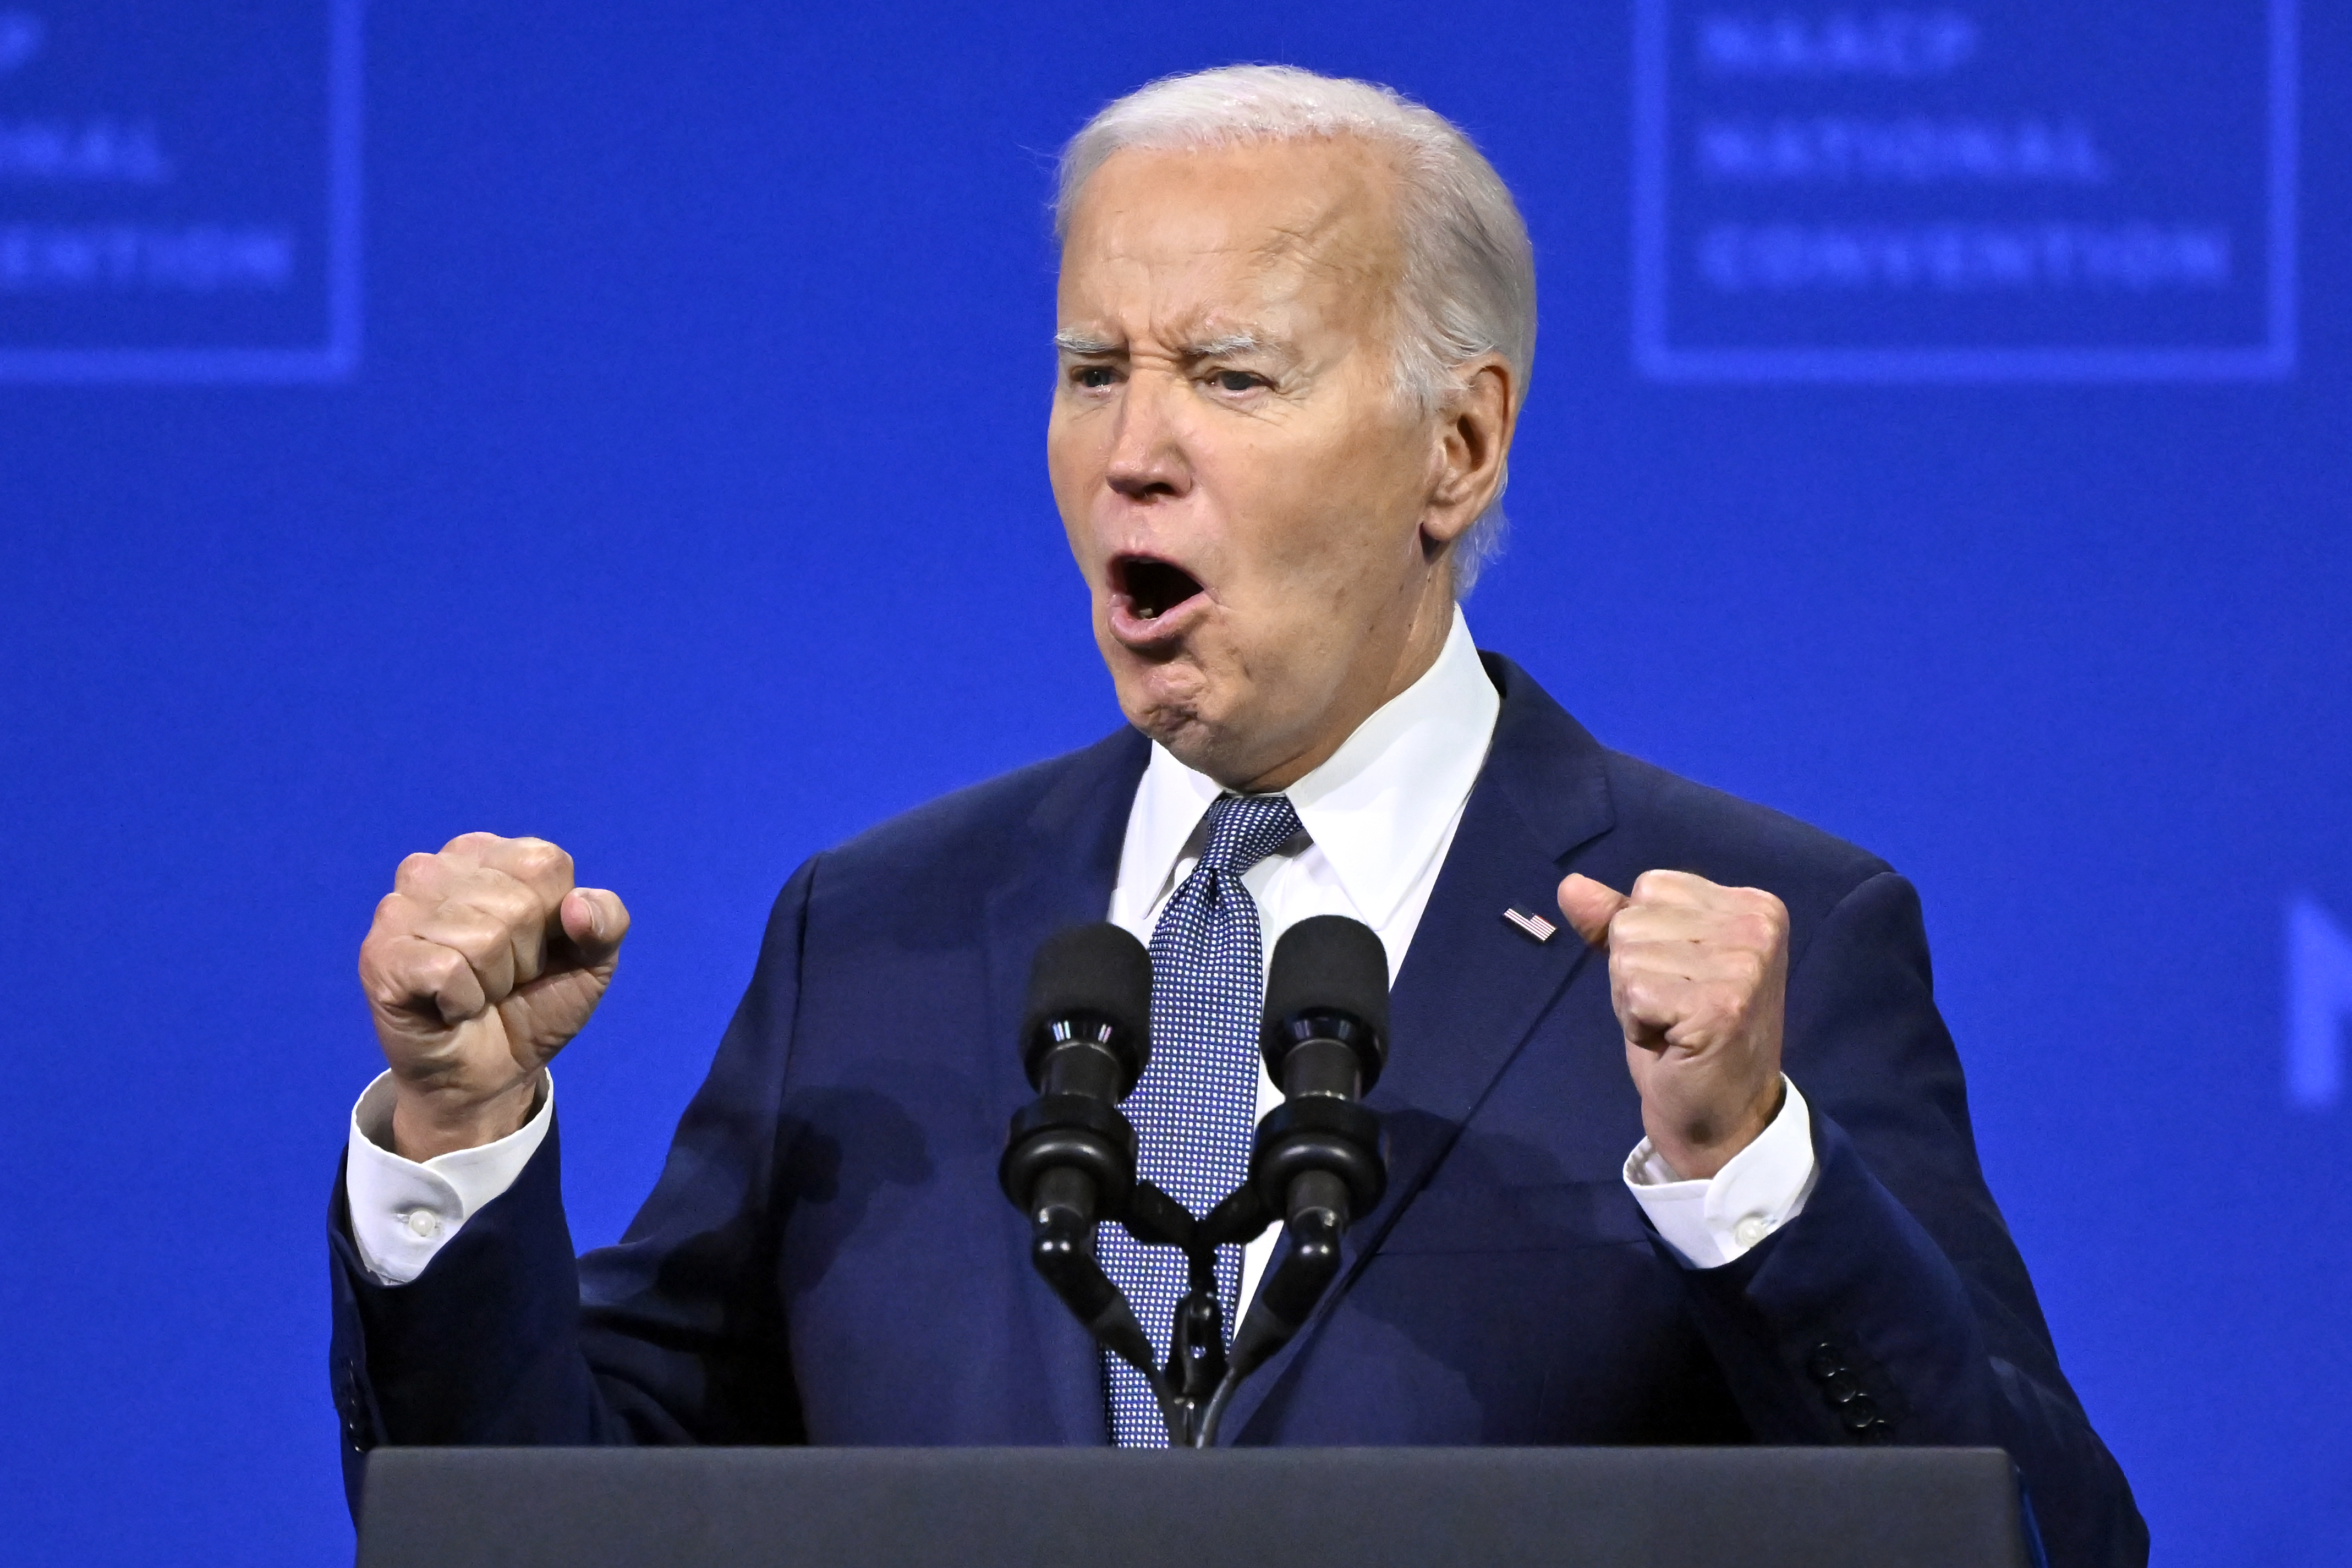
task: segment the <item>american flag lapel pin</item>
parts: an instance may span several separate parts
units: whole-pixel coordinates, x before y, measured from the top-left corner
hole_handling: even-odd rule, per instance
[[[1540,916],[1523,912],[1516,908],[1507,908],[1503,912],[1503,918],[1528,934],[1539,942],[1548,942],[1556,932],[1558,928],[1555,924]]]

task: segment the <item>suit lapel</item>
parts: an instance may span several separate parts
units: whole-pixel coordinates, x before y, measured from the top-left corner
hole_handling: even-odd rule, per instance
[[[1300,1333],[1240,1391],[1223,1427],[1223,1441],[1234,1442],[1444,1155],[1481,1100],[1591,952],[1566,926],[1543,942],[1503,918],[1506,908],[1556,918],[1555,890],[1569,854],[1609,828],[1612,820],[1600,745],[1522,671],[1498,656],[1482,656],[1504,699],[1492,744],[1391,994],[1391,1049],[1389,1068],[1367,1102],[1381,1112],[1389,1143],[1389,1184],[1381,1205],[1350,1228],[1339,1277]]]
[[[1074,757],[1019,826],[1008,858],[1013,871],[986,900],[988,1013],[983,1040],[1001,1055],[1004,1117],[1031,1096],[1019,1067],[1017,1037],[1033,955],[1045,938],[1063,927],[1105,920],[1115,886],[1130,807],[1149,754],[1149,742],[1134,730],[1123,730]],[[1014,1294],[1034,1326],[1053,1422],[1065,1445],[1100,1445],[1107,1441],[1107,1411],[1097,1353],[1089,1335],[1029,1265],[1027,1223],[1009,1204],[1001,1209],[1015,1272]]]

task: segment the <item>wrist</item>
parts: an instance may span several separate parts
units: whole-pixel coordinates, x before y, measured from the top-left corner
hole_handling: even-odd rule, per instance
[[[546,1076],[541,1068],[488,1094],[467,1095],[452,1089],[413,1086],[394,1080],[394,1097],[391,1122],[392,1152],[418,1163],[436,1156],[496,1142],[521,1130],[538,1111]]]
[[[1685,1180],[1712,1180],[1736,1156],[1754,1142],[1775,1120],[1786,1100],[1785,1080],[1776,1072],[1768,1088],[1736,1115],[1727,1117],[1704,1112],[1670,1117],[1654,1112],[1647,1103],[1643,1108],[1644,1131],[1654,1152]]]

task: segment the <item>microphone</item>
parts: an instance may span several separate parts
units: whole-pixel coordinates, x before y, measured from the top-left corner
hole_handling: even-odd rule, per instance
[[[1032,1221],[1031,1263],[1098,1342],[1150,1373],[1152,1350],[1127,1301],[1095,1260],[1094,1232],[1098,1220],[1124,1218],[1136,1198],[1137,1136],[1117,1106],[1134,1088],[1148,1063],[1151,965],[1146,949],[1130,933],[1107,922],[1063,930],[1042,944],[1034,959],[1020,1040],[1024,1073],[1040,1096],[1013,1116],[998,1173],[1004,1195]]]
[[[1377,1116],[1358,1103],[1376,1084],[1386,1064],[1389,1027],[1387,957],[1379,937],[1362,922],[1342,916],[1318,916],[1294,924],[1277,943],[1268,980],[1261,1047],[1269,1075],[1286,1098],[1260,1125],[1251,1178],[1270,1210],[1290,1222],[1309,1212],[1328,1213],[1342,1232],[1353,1215],[1374,1208],[1385,1189],[1385,1172]]]
[[[1238,1384],[1297,1332],[1338,1271],[1342,1240],[1352,1219],[1376,1208],[1386,1188],[1385,1146],[1378,1115],[1360,1103],[1385,1069],[1390,1020],[1387,956],[1380,937],[1362,922],[1342,916],[1317,916],[1295,924],[1277,942],[1267,983],[1261,1048],[1269,1074],[1286,1098],[1259,1123],[1249,1186],[1264,1212],[1284,1219],[1289,1252],[1259,1288],[1233,1342],[1225,1374],[1202,1422],[1202,1447],[1213,1441],[1216,1426]]]
[[[1102,922],[1064,929],[1047,939],[1034,954],[1021,1034],[1022,1064],[1032,1085],[1045,1094],[1073,1093],[1115,1104],[1133,1089],[1149,1060],[1151,963],[1144,944],[1116,924]]]
[[[1270,1074],[1287,1097],[1307,1094],[1353,1100],[1370,1091],[1384,1068],[1388,1051],[1389,989],[1387,955],[1380,938],[1364,923],[1341,915],[1310,917],[1293,925],[1277,942],[1268,978],[1261,1047]]]

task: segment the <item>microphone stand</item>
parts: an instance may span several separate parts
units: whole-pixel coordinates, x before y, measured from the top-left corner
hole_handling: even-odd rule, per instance
[[[1292,1100],[1269,1113],[1260,1128],[1253,1178],[1200,1218],[1149,1180],[1134,1180],[1116,1213],[1096,1213],[1099,1185],[1082,1172],[1048,1169],[1038,1177],[1031,1207],[1033,1265],[1098,1343],[1143,1374],[1159,1403],[1172,1447],[1213,1447],[1223,1417],[1243,1382],[1276,1354],[1302,1328],[1338,1273],[1343,1240],[1361,1197],[1365,1210],[1377,1204],[1385,1175],[1375,1114],[1349,1103],[1346,1139],[1313,1123],[1336,1120],[1328,1108]],[[1119,1219],[1140,1244],[1175,1247],[1188,1258],[1188,1290],[1174,1310],[1166,1366],[1154,1365],[1150,1344],[1123,1292],[1104,1273],[1095,1255],[1094,1229],[1100,1219]],[[1287,1250],[1261,1283],[1227,1351],[1214,1273],[1217,1248],[1255,1240],[1276,1217],[1262,1195],[1270,1184],[1286,1193]],[[1345,1165],[1355,1182],[1328,1167]]]
[[[1209,1448],[1240,1385],[1303,1328],[1336,1277],[1351,1219],[1376,1208],[1386,1188],[1385,1143],[1378,1115],[1360,1103],[1386,1062],[1386,964],[1378,938],[1359,921],[1320,916],[1299,923],[1276,945],[1264,1039],[1265,1058],[1286,1099],[1258,1123],[1248,1179],[1202,1217],[1137,1173],[1135,1131],[1115,1107],[1141,1073],[1143,1049],[1121,1059],[1117,1010],[1040,1006],[1035,998],[1049,965],[1041,951],[1024,1049],[1039,1098],[1013,1117],[998,1177],[1007,1197],[1030,1215],[1032,1265],[1101,1346],[1142,1373],[1154,1394],[1173,1447]],[[1173,1311],[1166,1365],[1154,1366],[1150,1344],[1124,1294],[1096,1258],[1095,1234],[1101,1220],[1120,1221],[1140,1245],[1176,1247],[1187,1258],[1187,1289]],[[1228,1351],[1214,1272],[1218,1247],[1255,1240],[1280,1215],[1289,1247],[1255,1294]],[[1054,940],[1136,946],[1115,928],[1097,926]]]

